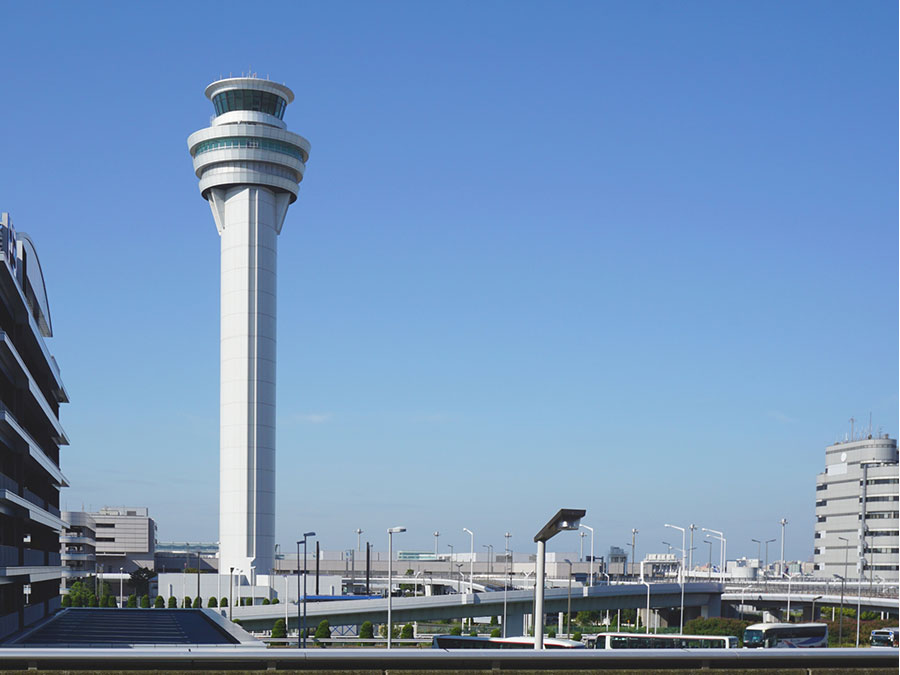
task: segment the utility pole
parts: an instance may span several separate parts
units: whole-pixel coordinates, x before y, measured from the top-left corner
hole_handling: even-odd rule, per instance
[[[779,522],[780,522],[782,531],[781,544],[781,566],[782,564],[781,574],[784,574],[786,570],[785,549],[785,527],[788,522],[786,518],[782,518]]]
[[[693,570],[692,556],[692,551],[694,550],[693,543],[693,534],[694,530],[698,529],[695,524],[691,523],[689,526],[690,534],[690,546],[688,554],[688,563],[689,573]]]
[[[631,571],[633,574],[635,567],[635,539],[636,535],[639,531],[633,528],[631,531],[632,535],[632,545],[631,543],[632,550],[632,566]]]

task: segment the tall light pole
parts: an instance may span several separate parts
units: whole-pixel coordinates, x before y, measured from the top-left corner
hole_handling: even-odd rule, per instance
[[[454,557],[454,548],[452,544],[447,544],[448,548],[450,549],[449,566],[449,576],[452,582],[453,571]]]
[[[632,535],[632,541],[631,545],[632,549],[632,567],[631,569],[633,574],[635,567],[635,547],[636,535],[639,531],[633,528],[631,531]]]
[[[361,535],[364,531],[360,528],[356,528],[355,532],[357,536],[357,552],[361,552]]]
[[[727,564],[726,539],[723,533],[709,528],[701,528],[702,531],[718,536],[713,538],[719,539],[721,543],[721,555],[720,555],[722,566],[721,575],[722,573],[722,583],[725,584],[725,569]]]
[[[581,518],[585,515],[586,511],[582,509],[560,509],[554,517],[535,535],[534,540],[537,544],[535,594],[534,606],[535,632],[534,650],[543,650],[544,610],[544,582],[545,572],[546,542],[561,531],[567,531],[578,530]]]
[[[689,559],[688,563],[688,567],[689,573],[693,573],[692,551],[694,550],[693,539],[693,532],[698,529],[695,524],[691,523],[689,527],[690,533],[690,547],[688,553]]]
[[[471,539],[470,556],[470,590],[469,588],[470,593],[474,594],[474,533],[469,529],[464,527],[463,530],[469,534]]]
[[[230,566],[229,579],[229,598],[228,602],[229,608],[229,621],[233,621],[233,575],[235,568]],[[286,628],[287,630],[287,623]]]
[[[706,539],[705,542],[709,546],[708,569],[708,580],[712,579],[711,578],[711,571],[712,541]]]
[[[303,534],[303,539],[297,542],[298,570],[298,594],[300,588],[299,584],[300,580],[300,545],[303,544],[303,583],[302,616],[300,613],[301,607],[298,603],[298,647],[306,648],[306,618],[307,610],[306,606],[307,598],[306,580],[307,574],[306,564],[307,550],[307,541],[308,537],[316,536],[316,532],[307,532]]]
[[[579,561],[584,561],[584,540],[587,536],[587,532],[580,532],[579,535],[580,540],[580,544]]]
[[[842,646],[842,633],[844,609],[844,599],[845,577],[840,576],[835,574],[834,577],[840,579],[841,583],[841,594],[840,609],[839,632],[839,640],[838,647]]]
[[[847,578],[848,561],[849,547],[849,539],[844,537],[838,536],[837,538],[845,542],[845,554],[844,573],[844,577],[842,578]]]
[[[682,533],[682,549],[681,572],[681,609],[679,630],[679,634],[683,634],[684,616],[684,599],[685,585],[684,575],[685,559],[686,529],[675,525],[665,524],[666,527],[678,530]]]
[[[785,527],[788,522],[786,518],[782,518],[779,522],[781,526],[781,557],[782,573],[786,572],[785,549]]]
[[[569,565],[568,574],[568,588],[567,611],[567,628],[566,626],[567,639],[571,639],[571,600],[572,578],[572,562],[568,559],[563,560]]]
[[[120,585],[119,604],[120,608],[124,608],[124,596],[123,592],[124,584],[124,568],[120,566]]]
[[[650,586],[649,582],[643,580],[640,582],[647,587],[647,600],[645,621],[646,633],[649,634],[650,630]]]
[[[508,531],[504,534],[505,540],[505,573],[506,577],[504,587],[504,597],[503,632],[503,637],[506,637],[507,633],[507,602],[508,588],[511,583],[512,574],[511,567],[511,557],[509,547],[509,542],[512,535]]]
[[[488,549],[489,558],[488,561],[488,574],[491,575],[493,570],[493,546],[490,544],[486,545],[482,545],[483,547]]]
[[[776,538],[766,540],[764,543],[765,545],[765,565],[766,575],[768,572],[768,545],[776,541]]]
[[[387,529],[389,540],[388,573],[388,606],[387,629],[387,649],[391,649],[392,639],[392,549],[392,538],[393,534],[406,532],[406,528],[401,526],[398,526]]]
[[[589,574],[591,586],[595,585],[594,566],[594,529],[591,527],[581,523],[581,527],[588,530],[591,534],[590,557],[591,558],[590,563],[589,570],[590,574]]]
[[[440,532],[438,531],[434,531],[433,534],[435,540],[435,544],[434,549],[435,559],[437,559],[438,554],[439,540]]]
[[[790,609],[791,601],[791,583],[794,576],[800,576],[799,573],[794,575],[788,574],[783,575],[788,577],[787,610],[786,608],[787,615],[787,622],[792,624],[791,617]]]
[[[755,539],[751,538],[751,541],[757,543],[758,545],[758,555],[757,557],[758,565],[762,565],[761,553],[762,541],[760,540]]]

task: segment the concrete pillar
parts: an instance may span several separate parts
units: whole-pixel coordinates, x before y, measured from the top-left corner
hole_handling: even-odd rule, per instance
[[[526,620],[527,616],[524,612],[517,613],[508,611],[507,612],[507,617],[506,636],[509,637],[523,636],[527,634],[527,624]]]
[[[722,612],[721,596],[717,595],[714,595],[709,598],[708,604],[701,606],[701,614],[703,618],[720,617]]]

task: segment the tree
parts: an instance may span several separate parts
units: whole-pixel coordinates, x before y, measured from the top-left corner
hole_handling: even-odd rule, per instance
[[[107,597],[107,604],[106,606],[110,608],[117,608],[117,601],[115,596],[111,595]]]
[[[475,628],[472,628],[469,633],[470,636],[473,637],[477,637],[477,632]]]
[[[271,604],[279,604],[279,602],[280,602],[278,598],[275,598],[271,600]]]
[[[263,598],[261,604],[264,605],[269,605],[271,604],[269,599],[267,598]]]
[[[552,638],[556,638],[557,634],[556,629],[551,627],[548,631],[547,633],[547,637]]]
[[[451,627],[450,631],[450,635],[457,636],[461,636],[462,632],[462,630],[461,626],[457,625]]]
[[[271,638],[286,638],[286,628],[284,619],[277,619],[274,623],[271,633]]]
[[[150,599],[149,595],[145,594],[141,596],[140,605],[141,608],[150,608]]]
[[[136,608],[137,606],[137,600],[136,595],[132,594],[128,596],[127,605],[128,608]]]
[[[198,594],[198,596],[194,598],[193,604],[193,608],[197,609],[202,608],[202,599]]]
[[[100,597],[98,606],[100,607],[104,607],[104,608],[108,606],[108,600],[109,596],[105,594]]]
[[[499,627],[491,630],[490,637],[494,638],[498,638],[501,637],[501,630]]]
[[[211,596],[208,601],[207,603],[207,607],[212,608],[216,608],[217,606],[217,600],[215,596]]]
[[[374,639],[374,631],[373,624],[369,621],[364,621],[360,627],[359,637],[363,639]]]
[[[228,599],[228,598],[223,596],[220,600],[219,603],[219,607],[220,607],[224,608],[229,606]]]
[[[157,608],[164,608],[165,606],[165,601],[163,597],[159,595],[157,595],[154,602],[154,607]]]
[[[168,607],[168,608],[172,609],[177,608],[177,600],[174,596],[170,596],[167,603]]]
[[[331,637],[330,625],[327,619],[324,619],[319,623],[314,636],[315,639],[326,639]]]
[[[575,632],[572,637],[573,640],[579,642],[582,640],[582,633],[580,632]]]
[[[63,608],[67,608],[72,606],[72,600],[71,595],[67,594],[62,597],[61,604]]]
[[[192,604],[192,601],[190,597],[186,596],[183,599],[182,604],[182,608],[191,608]]]
[[[489,625],[493,626],[497,626],[498,624],[497,617],[493,615],[490,618],[490,620]]]
[[[412,639],[414,636],[414,630],[412,624],[407,623],[401,628],[400,639]]]
[[[157,573],[145,567],[138,567],[136,570],[130,573],[130,579],[137,595],[149,594],[150,581],[157,576]]]

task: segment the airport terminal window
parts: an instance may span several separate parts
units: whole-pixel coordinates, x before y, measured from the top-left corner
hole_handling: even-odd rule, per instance
[[[298,147],[284,142],[262,138],[232,137],[209,140],[196,145],[195,156],[207,151],[231,148],[248,148],[268,150],[289,155],[305,162],[305,155]]]
[[[213,103],[218,115],[237,110],[248,110],[266,113],[282,119],[287,103],[283,98],[269,92],[254,90],[229,90],[216,95],[213,99]]]

